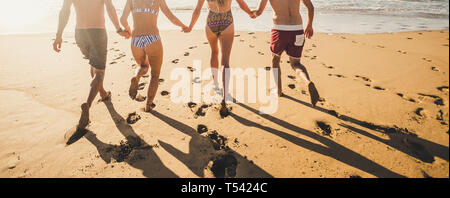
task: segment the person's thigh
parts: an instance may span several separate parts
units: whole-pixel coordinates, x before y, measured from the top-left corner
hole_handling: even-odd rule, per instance
[[[163,61],[163,57],[164,53],[163,52],[163,48],[162,41],[160,40],[158,40],[145,48],[145,52],[148,58],[148,61],[150,65],[152,75],[156,75],[155,74],[159,75],[160,73]]]

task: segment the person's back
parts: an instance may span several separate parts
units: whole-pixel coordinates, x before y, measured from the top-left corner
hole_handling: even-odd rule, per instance
[[[300,1],[302,0],[270,0],[270,3],[272,7],[274,14],[274,24],[281,25],[301,25],[302,23],[302,18],[300,14]]]
[[[210,11],[217,13],[219,13],[228,12],[231,8],[231,6],[232,0],[207,0],[208,2],[208,6]]]
[[[105,1],[103,0],[72,0],[74,7],[75,7],[77,20],[76,29],[102,28],[105,28],[105,24],[104,9]]]
[[[132,13],[133,17],[133,37],[145,35],[159,35],[157,24],[159,11],[160,11],[160,0],[131,0],[130,3]]]

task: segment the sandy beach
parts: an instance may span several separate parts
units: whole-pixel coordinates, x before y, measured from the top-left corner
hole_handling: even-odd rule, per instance
[[[295,79],[286,55],[282,57],[283,87],[286,97],[280,98],[276,114],[259,115],[260,104],[231,104],[232,110],[228,117],[221,118],[218,104],[174,104],[169,95],[158,95],[155,100],[157,107],[153,113],[145,113],[140,109],[146,104],[130,100],[128,93],[129,84],[136,67],[130,51],[130,41],[121,39],[114,33],[109,33],[108,60],[104,87],[112,92],[112,102],[94,103],[91,112],[91,123],[85,136],[67,147],[67,135],[75,130],[81,110],[80,106],[86,99],[90,81],[89,64],[83,59],[72,33],[65,34],[61,54],[54,53],[51,48],[53,34],[0,36],[0,178],[89,178],[93,177],[108,178],[138,177],[161,178],[233,177],[242,178],[329,178],[372,177],[449,178],[449,30],[382,34],[316,34],[312,40],[307,40],[302,63],[306,66],[323,99],[317,107],[311,107],[305,84],[299,79]],[[165,54],[159,92],[170,91],[175,82],[169,79],[173,68],[186,68],[192,66],[194,60],[202,60],[204,70],[209,66],[210,49],[202,30],[187,34],[176,31],[161,31]],[[236,32],[230,66],[242,68],[263,68],[271,66],[270,34],[261,32]],[[135,112],[141,118],[135,124],[127,124],[128,115]],[[146,96],[149,78],[144,78],[141,82],[145,86],[139,93]],[[198,130],[200,125],[207,126],[206,130]],[[196,114],[200,108],[204,115]]]

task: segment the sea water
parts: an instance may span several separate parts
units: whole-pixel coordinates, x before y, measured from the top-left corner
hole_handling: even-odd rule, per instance
[[[314,28],[316,32],[329,33],[385,33],[424,30],[433,30],[448,29],[449,23],[449,0],[312,0],[315,8]],[[57,28],[59,11],[64,0],[0,0],[0,34],[26,34],[55,32]],[[272,26],[272,18],[273,14],[269,4],[263,14],[257,19],[250,19],[246,13],[241,10],[234,0],[232,9],[235,19],[235,26],[237,31],[256,31],[269,32]],[[193,10],[196,6],[198,0],[166,0],[167,4],[181,21],[188,25],[190,21]],[[161,12],[158,25],[161,30],[175,30],[180,29],[171,23]],[[205,2],[202,14],[195,29],[199,30],[204,28],[207,14],[207,6]],[[120,18],[126,0],[113,0]],[[72,16],[65,32],[73,32],[75,25],[74,12],[72,8]],[[252,10],[257,8],[260,0],[245,0]],[[307,10],[303,4],[301,10],[304,23],[308,20]],[[114,30],[111,22],[107,21],[108,30]]]

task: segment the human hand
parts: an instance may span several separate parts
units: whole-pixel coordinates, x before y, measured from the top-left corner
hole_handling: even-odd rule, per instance
[[[311,39],[313,37],[314,33],[314,31],[312,25],[308,25],[306,29],[305,30],[305,34],[306,38]]]
[[[126,39],[129,39],[131,37],[131,33],[127,31],[122,31],[118,33],[118,34]]]
[[[59,53],[61,51],[62,41],[63,43],[62,37],[58,36],[57,36],[54,41],[53,46],[54,51]]]
[[[254,19],[257,18],[257,11],[251,11],[251,13],[249,13],[250,18]]]
[[[190,33],[192,30],[192,28],[184,25],[180,27],[183,29],[181,31],[185,33]]]

